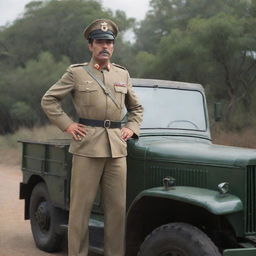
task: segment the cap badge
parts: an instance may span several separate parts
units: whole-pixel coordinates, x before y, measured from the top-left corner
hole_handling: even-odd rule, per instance
[[[101,25],[101,30],[105,32],[108,30],[108,26],[106,25],[109,25],[105,22],[102,22]]]

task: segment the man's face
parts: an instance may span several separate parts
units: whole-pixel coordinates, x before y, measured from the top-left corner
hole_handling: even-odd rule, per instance
[[[94,39],[92,43],[93,44],[89,44],[89,49],[92,53],[92,57],[96,62],[101,63],[109,61],[113,53],[114,43],[114,41],[113,40],[103,39]]]

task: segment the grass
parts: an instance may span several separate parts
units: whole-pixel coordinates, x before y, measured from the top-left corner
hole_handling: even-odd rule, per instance
[[[215,129],[212,133],[213,143],[223,145],[251,148],[256,148],[256,134],[255,129],[254,127],[250,127],[239,131],[224,131],[220,129]]]
[[[17,165],[21,163],[21,143],[18,143],[18,140],[28,140],[43,141],[49,139],[60,139],[65,138],[63,139],[69,138],[69,135],[68,135],[64,133],[54,126],[50,125],[46,125],[48,126],[39,127],[35,127],[31,129],[25,128],[21,128],[16,132],[13,134],[9,134],[4,136],[0,136],[0,164],[8,164]]]

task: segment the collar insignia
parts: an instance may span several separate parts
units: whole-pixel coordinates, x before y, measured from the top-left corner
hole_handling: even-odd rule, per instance
[[[100,70],[100,65],[99,64],[95,64],[94,67],[95,69]]]
[[[105,66],[103,66],[103,67],[96,63],[94,66],[94,68],[98,70],[105,69],[108,71],[110,70],[110,64],[108,64]]]

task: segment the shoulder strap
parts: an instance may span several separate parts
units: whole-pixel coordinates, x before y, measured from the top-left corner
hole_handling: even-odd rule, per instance
[[[111,64],[113,65],[124,70],[128,70],[126,68],[118,64],[114,63]]]
[[[120,109],[121,109],[121,107],[119,103],[118,103],[116,99],[111,93],[111,91],[106,88],[103,82],[94,75],[91,71],[89,67],[90,66],[83,66],[83,67],[87,72],[99,85],[107,96],[109,96],[116,106]]]
[[[76,64],[71,64],[70,67],[75,67],[84,66],[88,64],[89,63],[78,63]]]

